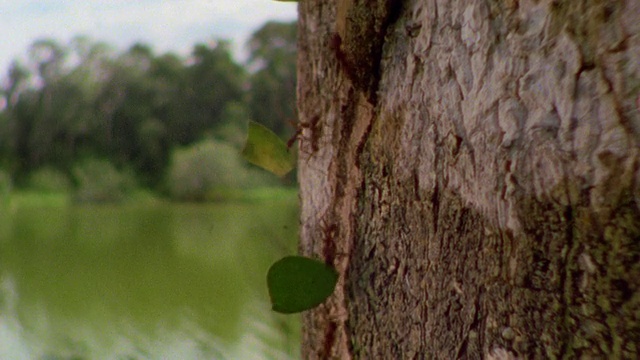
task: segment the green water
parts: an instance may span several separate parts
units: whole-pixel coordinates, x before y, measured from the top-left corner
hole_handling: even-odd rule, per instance
[[[278,315],[270,311],[264,277],[270,264],[281,256],[295,252],[298,217],[296,203],[294,199],[277,203],[259,204],[112,206],[23,207],[3,210],[0,222],[0,359],[296,359],[299,355],[299,317]]]

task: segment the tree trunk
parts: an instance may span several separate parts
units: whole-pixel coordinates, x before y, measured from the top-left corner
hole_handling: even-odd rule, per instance
[[[571,0],[485,1],[302,0],[299,6],[299,43],[298,102],[302,131],[299,164],[302,209],[301,253],[333,263],[341,275],[337,288],[326,303],[304,315],[303,358],[420,359],[551,359],[555,358],[638,359],[640,354],[640,1]]]

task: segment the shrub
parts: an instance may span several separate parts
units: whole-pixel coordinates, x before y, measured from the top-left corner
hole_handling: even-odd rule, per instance
[[[130,172],[118,170],[113,164],[106,160],[96,159],[88,159],[83,161],[74,167],[73,173],[77,186],[74,196],[74,200],[80,202],[119,202],[125,199],[127,195],[133,191],[136,187],[136,183],[134,175]]]
[[[0,168],[0,206],[5,205],[8,203],[12,189],[12,181],[11,177],[8,172],[4,171]]]
[[[66,192],[70,190],[72,186],[71,182],[65,173],[52,167],[44,167],[32,172],[29,177],[27,185],[30,189],[42,192]]]
[[[228,143],[209,139],[188,147],[175,150],[172,156],[167,179],[167,187],[171,197],[178,200],[197,201],[208,200],[214,193],[218,196],[226,190],[235,189],[243,189],[265,185],[271,185],[277,182],[272,175],[247,167],[241,158],[238,150]]]

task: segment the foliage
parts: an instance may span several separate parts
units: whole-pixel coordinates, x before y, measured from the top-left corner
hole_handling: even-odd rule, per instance
[[[338,279],[338,274],[332,266],[310,258],[299,256],[287,256],[274,263],[270,268],[267,275],[267,286],[274,311],[287,314],[301,312],[316,307],[327,299],[333,292]],[[281,177],[291,170],[295,164],[293,157],[284,143],[278,136],[262,125],[255,123],[250,123],[246,144],[242,154],[246,160],[255,164]]]
[[[248,130],[247,141],[242,153],[243,157],[248,161],[265,169],[281,177],[290,172],[295,167],[295,158],[289,151],[285,143],[267,128],[255,122],[250,122]]]
[[[295,313],[310,309],[322,303],[334,290],[338,277],[337,272],[331,267],[319,261],[299,256],[288,256],[279,260],[270,267],[267,276],[267,282],[274,312]]]

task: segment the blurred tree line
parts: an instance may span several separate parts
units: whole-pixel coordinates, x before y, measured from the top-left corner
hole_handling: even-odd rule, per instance
[[[136,44],[124,52],[116,53],[106,44],[78,36],[66,45],[51,39],[39,40],[30,45],[26,62],[13,61],[0,89],[0,166],[18,187],[74,188],[89,199],[101,199],[126,188],[141,186],[186,199],[199,199],[211,186],[212,178],[226,179],[213,185],[236,186],[242,178],[246,186],[255,185],[255,178],[241,161],[232,159],[243,141],[248,119],[261,122],[284,138],[294,133],[291,123],[295,123],[296,23],[268,22],[254,33],[248,42],[249,59],[244,65],[234,60],[229,42],[223,40],[194,46],[189,57],[183,58],[173,53],[157,54],[147,44]]]

